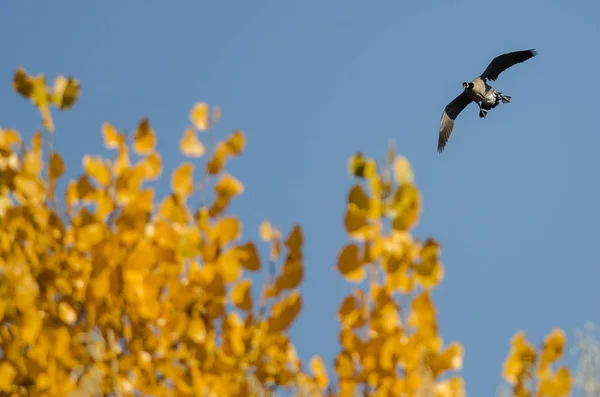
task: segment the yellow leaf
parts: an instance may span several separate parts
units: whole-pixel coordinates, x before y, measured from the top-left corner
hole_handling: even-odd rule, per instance
[[[171,180],[171,186],[174,193],[180,197],[185,198],[189,196],[193,191],[193,179],[192,175],[194,170],[193,164],[189,163],[182,164],[173,172]]]
[[[538,395],[548,397],[563,397],[568,395],[571,390],[573,380],[568,369],[565,367],[561,367],[554,376],[545,378],[540,382],[539,391]]]
[[[216,146],[215,151],[212,158],[207,162],[206,166],[207,172],[211,175],[216,175],[220,173],[223,169],[225,165],[226,161],[227,151],[226,145],[219,141]]]
[[[17,374],[17,369],[11,364],[7,361],[2,361],[0,364],[0,391],[8,393],[12,390],[14,380]]]
[[[461,344],[454,342],[447,347],[446,350],[440,353],[434,353],[429,355],[427,362],[429,368],[432,373],[432,376],[435,378],[447,371],[457,371],[462,369],[463,358],[464,354],[464,349]]]
[[[184,133],[183,137],[180,141],[180,151],[185,155],[190,157],[194,157],[198,158],[204,155],[205,149],[202,143],[198,138],[195,130],[191,128],[187,128]]]
[[[8,128],[0,131],[0,147],[8,149],[12,146],[17,145],[21,143],[21,138],[18,132],[13,129]]]
[[[77,197],[80,200],[89,200],[95,191],[95,189],[89,180],[88,175],[82,175],[78,180],[76,185]]]
[[[271,224],[270,221],[266,220],[260,224],[259,229],[259,234],[262,241],[267,242],[271,241],[273,237],[273,229]]]
[[[259,271],[261,267],[260,259],[255,244],[251,242],[249,242],[240,247],[246,254],[242,261],[242,265],[246,270],[251,271]]]
[[[439,284],[443,277],[443,266],[439,259],[439,245],[432,239],[428,239],[425,243],[420,252],[421,260],[413,265],[417,281],[425,287],[431,287]]]
[[[360,327],[365,324],[365,320],[366,321],[362,305],[364,304],[358,301],[358,298],[363,298],[362,293],[357,293],[358,297],[351,295],[344,298],[342,302],[338,311],[338,316],[341,323],[346,327],[352,328],[356,328]]]
[[[20,66],[16,71],[13,80],[13,86],[16,91],[21,95],[26,98],[30,98],[33,92],[34,88],[29,76],[25,70]]]
[[[74,309],[67,303],[63,301],[58,304],[58,308],[59,316],[62,321],[68,325],[72,325],[76,322],[77,318],[77,315]]]
[[[102,131],[104,143],[105,148],[110,149],[115,149],[125,144],[125,137],[117,131],[115,127],[111,123],[105,122],[102,127]]]
[[[325,389],[329,384],[329,378],[323,361],[320,356],[316,355],[310,359],[309,367],[312,373],[316,380],[317,384],[321,389]]]
[[[357,206],[349,205],[346,212],[344,220],[344,224],[347,232],[350,237],[357,241],[364,241],[373,238],[375,229],[369,222],[365,214],[355,207]]]
[[[64,162],[60,154],[56,152],[52,152],[50,156],[49,167],[49,176],[50,180],[55,180],[59,178],[63,175],[65,171],[65,167]]]
[[[209,105],[204,102],[197,102],[193,107],[191,111],[189,116],[190,120],[195,128],[200,131],[206,131],[209,127]]]
[[[211,218],[216,218],[223,214],[228,207],[230,203],[230,199],[226,197],[222,196],[217,196],[216,198],[211,205],[211,206],[208,211]]]
[[[217,195],[225,198],[230,199],[243,193],[244,187],[242,183],[234,177],[228,174],[224,174],[215,186],[215,190]]]
[[[16,91],[24,97],[29,99],[38,109],[42,117],[42,120],[45,127],[50,133],[53,133],[54,127],[49,108],[50,100],[50,95],[43,75],[33,76],[29,76],[22,67],[19,67],[14,75],[13,84]]]
[[[406,157],[402,156],[397,156],[394,161],[394,172],[396,181],[400,184],[405,183],[413,183],[414,179],[414,175],[410,163]]]
[[[503,375],[506,381],[512,384],[518,383],[519,379],[523,380],[530,375],[529,372],[533,367],[536,359],[536,352],[532,345],[528,343],[523,332],[519,330],[513,337],[511,341],[511,350],[505,360],[504,365],[504,370]]]
[[[352,358],[349,353],[345,352],[340,352],[335,360],[335,369],[340,379],[354,379],[354,364]]]
[[[354,206],[357,210],[362,211],[367,211],[369,208],[369,197],[364,191],[361,185],[357,184],[350,190],[348,197],[348,204]]]
[[[299,225],[295,225],[285,241],[285,245],[288,250],[290,258],[296,260],[300,260],[302,256],[303,235],[301,227]]]
[[[200,344],[205,342],[207,334],[206,325],[202,319],[194,319],[189,322],[187,329],[187,335],[190,339],[196,343]]]
[[[245,148],[246,142],[245,136],[242,130],[235,130],[227,139],[225,143],[227,150],[228,155],[234,156],[242,153]]]
[[[108,186],[110,183],[112,178],[109,166],[105,162],[101,157],[92,157],[86,154],[83,159],[83,166],[86,173],[100,184],[103,186]]]
[[[349,171],[350,175],[363,179],[369,179],[376,174],[376,168],[375,163],[371,160],[365,157],[362,153],[359,152],[350,158],[349,163]]]
[[[363,265],[359,259],[359,248],[354,244],[350,244],[343,248],[338,257],[337,269],[348,281],[358,283],[363,281],[366,275]]]
[[[66,110],[73,106],[79,96],[80,90],[80,85],[77,79],[72,77],[67,78],[61,75],[60,75],[55,78],[54,87],[52,95],[52,102],[61,110]]]
[[[42,329],[43,320],[42,316],[43,312],[41,312],[34,308],[30,308],[23,313],[21,321],[21,330],[20,335],[23,340],[26,344],[34,344],[38,337]]]
[[[564,353],[564,348],[566,340],[566,336],[564,331],[560,328],[556,328],[546,337],[545,341],[542,354],[542,360],[550,364],[561,358]]]
[[[242,271],[243,262],[246,258],[246,252],[242,250],[237,247],[234,247],[228,250],[227,250],[219,255],[217,261],[218,265],[219,265],[223,280],[227,284],[232,283],[241,277]]]
[[[154,131],[151,126],[148,118],[144,118],[139,122],[134,135],[134,140],[133,147],[137,154],[151,154],[154,150],[156,143],[156,137]]]
[[[251,292],[251,280],[243,280],[233,288],[231,295],[232,302],[236,305],[239,309],[247,311],[251,311],[253,306]]]
[[[400,186],[396,191],[393,197],[389,210],[390,215],[394,218],[392,224],[393,230],[403,231],[412,228],[416,223],[420,215],[421,207],[421,202],[419,193],[415,186],[411,184],[405,183]]]
[[[298,291],[294,291],[284,299],[274,304],[272,308],[271,315],[268,321],[268,331],[271,333],[278,333],[287,330],[291,325],[301,310],[302,308],[302,297]]]
[[[275,295],[279,295],[280,292],[284,290],[290,290],[295,288],[299,286],[302,281],[304,275],[302,262],[298,259],[296,259],[290,255],[287,259],[283,266],[282,272],[280,276],[276,278],[275,285]]]
[[[23,163],[23,172],[31,176],[38,175],[43,168],[43,164],[41,156],[35,153],[31,152],[27,152],[24,156]]]
[[[154,152],[139,162],[135,167],[140,167],[142,174],[146,180],[154,180],[158,178],[162,173],[162,159],[159,153]]]
[[[241,231],[241,224],[239,220],[234,217],[225,217],[220,220],[219,223],[214,226],[214,241],[218,243],[219,246],[224,246],[240,237]]]
[[[440,381],[436,384],[435,389],[435,397],[466,397],[464,382],[462,378],[458,376],[453,376],[452,378]]]

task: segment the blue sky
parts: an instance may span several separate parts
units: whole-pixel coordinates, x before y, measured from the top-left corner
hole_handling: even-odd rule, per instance
[[[440,242],[447,275],[435,295],[443,337],[465,344],[464,375],[469,396],[491,396],[498,385],[510,337],[521,328],[536,343],[555,326],[563,327],[570,335],[588,319],[599,323],[600,261],[597,254],[600,192],[598,185],[600,130],[597,122],[600,60],[599,3],[591,1],[506,1],[485,5],[480,1],[436,1],[418,2],[337,0],[224,2],[189,1],[69,2],[6,3],[0,16],[0,105],[2,126],[14,126],[29,135],[39,123],[31,106],[11,91],[11,77],[19,64],[32,73],[75,75],[82,83],[82,96],[73,111],[56,115],[55,147],[65,154],[70,177],[79,172],[83,153],[102,153],[100,127],[105,120],[130,131],[143,116],[150,117],[168,173],[179,163],[178,144],[192,104],[200,100],[220,105],[224,116],[216,133],[223,134],[240,127],[248,136],[247,152],[228,169],[246,184],[246,193],[232,208],[243,219],[245,236],[256,239],[259,222],[267,217],[287,232],[296,221],[304,227],[306,274],[304,285],[305,309],[291,332],[304,360],[319,352],[330,362],[337,351],[337,311],[341,298],[352,289],[333,269],[337,254],[347,240],[342,225],[347,190],[352,182],[346,173],[347,158],[358,149],[371,156],[383,157],[392,137],[400,152],[411,160],[424,198],[424,214],[414,234],[423,238],[433,236]],[[444,154],[435,152],[442,108],[460,92],[462,83],[481,73],[493,57],[504,52],[535,47],[540,55],[503,73],[494,85],[513,100],[493,110],[481,121],[473,104],[460,115]],[[162,193],[168,188],[168,174],[163,174]]]

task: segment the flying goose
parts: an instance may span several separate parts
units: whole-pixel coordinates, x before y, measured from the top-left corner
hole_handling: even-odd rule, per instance
[[[488,110],[495,108],[500,102],[505,103],[509,103],[512,98],[497,91],[487,83],[487,80],[495,81],[502,72],[514,65],[525,61],[537,55],[537,51],[533,49],[528,50],[518,51],[503,54],[498,56],[492,60],[483,73],[471,82],[462,82],[463,92],[459,95],[446,106],[442,115],[439,132],[438,145],[438,152],[442,153],[454,127],[454,121],[463,109],[473,101],[477,103],[480,108],[479,115],[480,119],[486,117]]]

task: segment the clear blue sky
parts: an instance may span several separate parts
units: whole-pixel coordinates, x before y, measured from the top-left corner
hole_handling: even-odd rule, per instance
[[[246,131],[249,141],[246,154],[231,164],[230,171],[246,183],[246,193],[232,208],[244,221],[246,237],[255,238],[260,221],[268,217],[287,231],[295,221],[302,223],[306,236],[305,310],[291,332],[304,360],[318,351],[330,362],[337,350],[337,311],[341,298],[351,289],[333,269],[337,252],[347,240],[341,226],[347,190],[352,182],[346,172],[347,157],[359,149],[371,156],[383,156],[392,137],[400,151],[412,161],[424,199],[424,213],[415,234],[420,237],[434,236],[442,245],[446,276],[435,296],[444,340],[460,340],[467,348],[463,372],[469,396],[492,396],[497,386],[511,335],[522,328],[536,343],[555,326],[563,327],[569,335],[588,320],[600,322],[600,259],[598,255],[600,190],[598,183],[600,132],[598,121],[600,42],[598,2],[590,1],[441,1],[422,2],[334,0],[315,1],[187,1],[71,2],[5,3],[0,14],[0,105],[2,126],[16,126],[29,135],[39,122],[30,105],[11,91],[11,78],[18,64],[35,73],[76,75],[82,83],[82,96],[74,110],[56,116],[56,147],[65,154],[71,177],[79,170],[83,153],[102,153],[100,127],[105,120],[130,131],[142,116],[149,116],[156,130],[167,173],[179,162],[178,145],[192,103],[201,100],[221,105],[224,117],[217,132],[224,134],[237,127]],[[444,155],[435,152],[442,108],[461,91],[461,84],[482,72],[493,57],[506,51],[536,48],[540,55],[503,73],[495,85],[513,101],[490,112],[487,119],[480,120],[473,105],[460,115]],[[161,191],[168,189],[168,174],[164,174]]]

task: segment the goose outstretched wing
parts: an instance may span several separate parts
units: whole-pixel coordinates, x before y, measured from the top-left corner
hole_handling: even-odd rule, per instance
[[[516,64],[521,63],[537,55],[537,52],[534,48],[529,50],[517,51],[503,54],[498,56],[492,60],[480,77],[489,80],[495,81],[502,72]]]
[[[463,109],[473,101],[469,98],[464,91],[454,99],[446,106],[442,115],[439,132],[438,145],[438,152],[442,152],[451,135],[454,125],[454,121]]]

